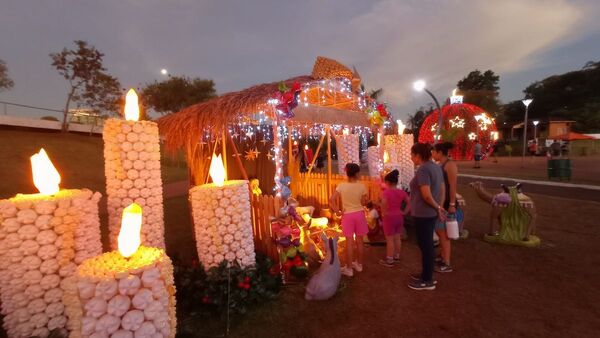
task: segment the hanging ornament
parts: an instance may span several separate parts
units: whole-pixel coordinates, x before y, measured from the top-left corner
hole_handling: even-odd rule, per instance
[[[275,100],[276,104],[275,108],[278,114],[285,119],[288,119],[294,117],[293,109],[298,106],[298,101],[301,91],[301,86],[298,82],[294,82],[291,89],[288,89],[285,83],[279,83],[279,91],[275,93],[273,99]]]
[[[255,160],[259,157],[257,156],[261,153],[255,148],[245,152],[245,159],[250,161]]]

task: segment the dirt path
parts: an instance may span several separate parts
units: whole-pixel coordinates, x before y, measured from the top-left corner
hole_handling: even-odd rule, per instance
[[[408,274],[418,270],[420,256],[412,235],[404,245],[401,268],[388,269],[377,264],[378,259],[384,254],[384,247],[369,247],[366,251],[365,271],[350,279],[344,278],[345,286],[333,299],[323,302],[308,302],[303,299],[303,288],[299,286],[290,287],[278,300],[252,312],[233,325],[233,336],[360,337],[597,337],[600,330],[600,296],[597,286],[600,282],[600,270],[596,268],[600,262],[597,250],[600,232],[597,221],[600,217],[600,203],[578,201],[532,194],[538,206],[538,233],[542,240],[542,247],[535,249],[493,245],[480,240],[487,226],[483,220],[487,218],[488,206],[479,200],[469,188],[460,185],[459,191],[468,201],[466,220],[471,236],[466,240],[454,242],[453,262],[456,272],[436,276],[439,281],[437,290],[430,292],[418,292],[407,289]]]
[[[494,163],[494,159],[487,159],[481,162],[481,169],[474,169],[472,161],[458,161],[459,172],[463,174],[472,174],[486,176],[511,177],[527,179],[544,180],[548,180],[547,173],[547,161],[546,157],[526,157],[522,167],[521,157],[498,157],[498,163]],[[591,156],[587,157],[574,157],[570,158],[572,163],[572,183],[579,183],[600,185],[600,156]]]

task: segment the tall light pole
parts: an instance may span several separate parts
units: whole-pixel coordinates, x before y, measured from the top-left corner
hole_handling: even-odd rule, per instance
[[[443,120],[442,111],[440,107],[439,103],[436,97],[426,88],[426,84],[424,80],[418,80],[413,83],[413,86],[414,90],[419,91],[425,91],[434,101],[436,105],[439,115],[438,125],[435,139],[434,140],[434,144],[438,143],[440,141],[441,137],[440,138]]]
[[[537,120],[536,120],[532,121],[532,122],[534,126],[534,138],[536,141],[537,143],[537,126],[539,123],[539,121]]]
[[[525,105],[526,109],[525,113],[523,129],[524,129],[523,134],[523,141],[522,160],[521,167],[524,167],[524,160],[527,148],[526,146],[527,140],[527,129],[528,111],[528,107],[533,100],[534,99],[525,99],[521,102]]]

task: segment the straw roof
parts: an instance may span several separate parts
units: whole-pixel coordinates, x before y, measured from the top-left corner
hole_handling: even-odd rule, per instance
[[[336,60],[318,57],[313,68],[312,76],[307,75],[294,77],[287,80],[256,85],[240,91],[227,93],[207,101],[190,106],[176,113],[170,114],[159,119],[158,123],[161,135],[165,137],[166,149],[173,152],[179,149],[185,150],[193,183],[203,184],[207,174],[210,155],[217,146],[222,149],[223,143],[217,142],[211,145],[201,141],[206,132],[212,133],[213,139],[220,139],[221,134],[231,124],[238,123],[242,120],[252,123],[252,119],[260,110],[270,117],[275,115],[273,106],[267,103],[279,90],[279,86],[282,82],[290,89],[295,82],[311,85],[304,87],[299,104],[294,110],[295,117],[287,121],[288,124],[338,124],[356,126],[369,126],[367,115],[363,110],[364,99],[357,94],[357,89],[360,84],[360,79],[356,71],[351,71]],[[343,86],[344,90],[331,90],[322,86],[330,84],[331,79],[333,84],[342,85],[342,80],[346,82]],[[350,82],[352,91],[348,90],[346,80]]]
[[[187,147],[188,153],[207,131],[214,133],[219,133],[228,125],[239,121],[240,117],[248,117],[262,110],[268,113],[272,108],[266,103],[279,89],[280,83],[284,83],[287,87],[291,87],[294,82],[304,83],[324,79],[347,79],[351,81],[353,87],[360,82],[357,73],[350,70],[337,61],[322,57],[318,57],[313,68],[312,76],[298,76],[282,81],[256,85],[240,91],[227,93],[207,101],[190,106],[178,112],[160,118],[158,122],[161,133],[166,139],[167,149],[174,150]],[[318,88],[312,88],[305,94],[311,106],[305,107],[301,104],[294,110],[295,116],[290,122],[295,123],[308,123],[339,124],[359,126],[368,126],[368,117],[359,107],[355,93],[347,94],[319,90]]]
[[[184,147],[193,143],[197,143],[209,128],[214,132],[218,133],[229,124],[237,121],[241,115],[253,114],[266,107],[267,100],[273,97],[274,93],[278,91],[279,85],[283,81],[290,88],[294,82],[305,82],[313,80],[310,76],[299,76],[282,81],[258,85],[239,91],[227,93],[207,101],[190,106],[176,113],[170,114],[160,118],[158,124],[162,135],[166,136],[166,146],[172,150]]]

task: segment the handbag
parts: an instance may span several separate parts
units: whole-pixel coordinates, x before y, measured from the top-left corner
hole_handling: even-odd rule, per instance
[[[447,237],[451,239],[458,239],[460,235],[459,226],[457,219],[455,214],[448,214],[448,216],[445,224]]]

